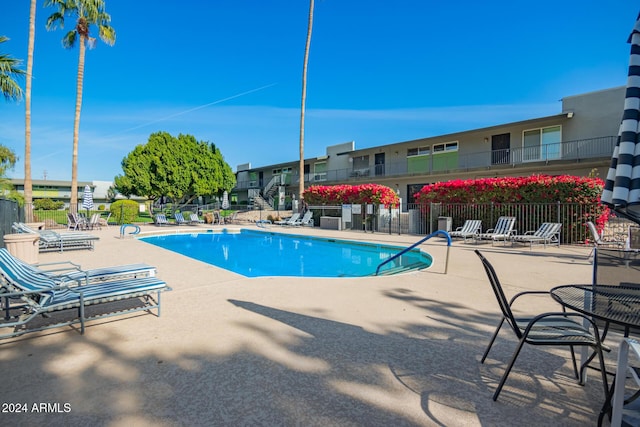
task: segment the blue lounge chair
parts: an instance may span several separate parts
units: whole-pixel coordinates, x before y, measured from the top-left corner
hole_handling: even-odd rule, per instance
[[[0,263],[2,263],[18,273],[22,272],[26,277],[30,274],[36,274],[53,279],[59,284],[89,284],[95,282],[103,282],[107,280],[119,279],[127,277],[131,278],[140,277],[152,277],[156,275],[156,267],[146,264],[141,263],[97,268],[88,270],[83,270],[80,265],[68,261],[39,264],[34,265],[28,264],[12,255],[4,248],[0,248]]]
[[[182,213],[180,212],[176,212],[174,215],[175,220],[177,225],[190,225],[190,222],[185,220],[185,219]]]
[[[157,226],[169,225],[169,223],[167,219],[165,214],[159,213],[155,215],[154,220],[154,224]]]
[[[10,331],[0,334],[0,338],[12,337],[31,332],[80,323],[80,333],[84,333],[85,321],[141,311],[157,310],[156,315],[160,316],[160,293],[171,289],[165,282],[155,277],[125,278],[80,286],[76,284],[62,284],[51,277],[18,267],[0,260],[0,297],[4,298],[7,315],[0,320],[0,328],[10,328]],[[85,308],[90,305],[108,304],[119,300],[137,300],[138,304],[128,304],[124,306],[111,306],[104,310],[96,309],[96,313],[90,316],[85,316]],[[54,312],[66,312],[69,316],[54,316],[52,322],[43,325],[30,323],[39,316]]]

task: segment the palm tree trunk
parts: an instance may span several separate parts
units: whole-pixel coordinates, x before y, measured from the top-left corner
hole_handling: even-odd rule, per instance
[[[77,82],[77,90],[74,125],[73,138],[72,169],[71,191],[70,200],[70,212],[75,213],[77,212],[78,204],[78,180],[77,176],[78,156],[78,149],[79,131],[82,100],[83,82],[86,46],[86,37],[81,34],[80,37],[79,56]]]
[[[308,19],[308,28],[305,49],[303,66],[302,83],[301,109],[300,126],[300,133],[299,152],[300,156],[299,163],[299,172],[300,176],[299,181],[299,200],[302,200],[305,185],[304,184],[304,132],[305,114],[306,96],[307,74],[308,59],[311,39],[313,22],[314,0],[310,0],[310,5]]]
[[[31,169],[31,88],[32,80],[33,58],[35,36],[36,0],[31,0],[30,5],[28,51],[25,94],[25,146],[24,169],[25,174],[24,178],[25,216],[25,222],[33,222],[32,188]]]

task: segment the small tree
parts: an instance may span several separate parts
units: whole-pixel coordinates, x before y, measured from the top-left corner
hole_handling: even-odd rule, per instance
[[[124,174],[115,177],[115,189],[127,197],[133,195],[144,196],[151,200],[155,200],[162,196],[167,196],[175,202],[189,204],[197,197],[219,194],[225,191],[229,191],[235,186],[236,180],[231,168],[224,160],[221,153],[214,145],[207,142],[198,141],[191,135],[181,135],[174,137],[165,131],[151,134],[146,144],[137,146],[121,161]]]
[[[132,200],[118,200],[110,205],[110,209],[111,215],[115,220],[119,224],[131,223],[134,222],[138,215],[139,207],[138,203]]]
[[[14,166],[17,160],[15,153],[10,149],[0,144],[0,196],[18,202],[21,207],[24,203],[24,199],[23,195],[17,192],[12,184],[6,177],[6,172]]]

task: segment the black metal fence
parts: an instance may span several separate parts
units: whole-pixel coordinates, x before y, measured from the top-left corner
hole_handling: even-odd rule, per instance
[[[0,230],[1,236],[12,233],[12,226],[13,222],[19,222],[23,221],[23,209],[20,208],[17,202],[10,200],[4,199],[0,199]],[[0,247],[5,248],[4,239],[0,239]]]
[[[315,224],[322,225],[322,217],[341,217],[342,228],[346,229],[397,234],[427,235],[439,229],[450,231],[462,226],[466,219],[478,219],[482,221],[483,230],[493,228],[500,216],[516,216],[515,233],[522,234],[528,231],[535,231],[544,222],[562,223],[561,236],[561,244],[582,244],[588,241],[590,237],[586,225],[587,221],[595,221],[604,208],[599,204],[575,204],[558,202],[546,204],[499,204],[495,203],[481,204],[447,204],[443,203],[421,204],[405,204],[400,208],[386,208],[375,205],[354,207],[326,206],[312,206]],[[611,218],[608,227],[627,228],[631,222],[621,218]]]
[[[333,218],[332,225],[340,223],[341,229],[397,234],[427,235],[439,229],[450,231],[462,226],[466,219],[478,219],[482,221],[483,230],[493,228],[500,216],[516,216],[515,228],[519,234],[535,230],[544,222],[562,222],[561,237],[561,244],[583,244],[591,239],[585,222],[596,220],[604,208],[597,204],[558,203],[530,204],[526,203],[502,204],[495,203],[479,204],[448,204],[442,203],[420,204],[405,204],[400,208],[387,208],[376,205],[325,206],[310,206],[314,216],[315,226],[323,226],[323,218]],[[23,221],[24,216],[23,211],[15,202],[0,199],[0,232],[10,233],[12,221]],[[66,227],[66,211],[34,211],[34,220],[44,222],[47,228]],[[628,230],[633,223],[625,219],[612,217],[609,220],[605,234]],[[200,215],[205,211],[219,207],[214,205],[190,205],[179,207],[182,212],[191,211]],[[163,210],[174,211],[179,206],[162,206]]]

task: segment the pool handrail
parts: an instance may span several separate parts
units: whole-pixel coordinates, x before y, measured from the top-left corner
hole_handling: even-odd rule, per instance
[[[447,238],[447,253],[445,263],[445,269],[444,274],[446,274],[448,265],[449,251],[452,241],[451,237],[447,231],[443,230],[436,230],[436,231],[428,235],[417,242],[406,248],[389,258],[388,258],[378,265],[376,269],[375,275],[378,275],[381,267],[397,258],[433,237],[437,235],[441,235]]]

